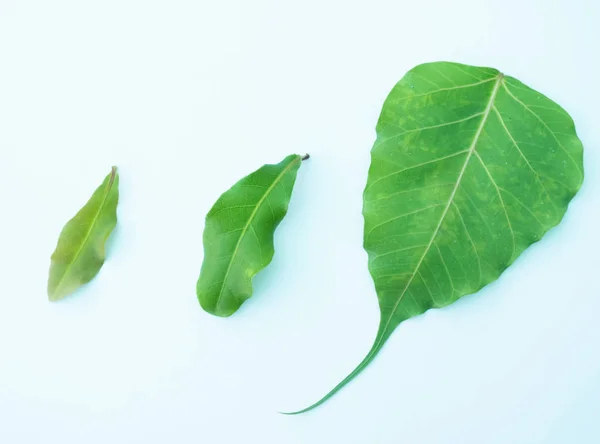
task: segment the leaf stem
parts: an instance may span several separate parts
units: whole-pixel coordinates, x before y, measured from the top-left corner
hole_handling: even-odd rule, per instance
[[[372,347],[367,354],[354,370],[349,374],[338,384],[323,397],[318,401],[307,407],[297,411],[289,412],[278,412],[281,414],[291,416],[301,414],[309,411],[321,405],[329,399],[344,387],[348,383],[364,370],[374,358],[385,343],[387,338],[380,338],[376,340]],[[378,337],[381,335],[378,332]]]

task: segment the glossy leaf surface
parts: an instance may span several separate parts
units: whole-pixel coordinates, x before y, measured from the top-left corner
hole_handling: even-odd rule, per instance
[[[270,263],[274,254],[273,236],[276,228],[286,214],[299,167],[303,159],[300,155],[290,155],[278,164],[264,166],[239,181],[219,198],[207,215],[203,237],[204,247],[204,258],[197,286],[197,295],[202,308],[212,314],[224,317],[231,316],[252,293],[252,278]]]
[[[474,293],[497,278],[523,251],[561,221],[569,202],[580,188],[583,178],[582,145],[576,134],[573,121],[559,105],[512,77],[505,76],[494,69],[440,62],[420,65],[409,71],[394,88],[385,102],[377,127],[377,138],[371,152],[371,163],[364,195],[364,245],[369,257],[369,269],[375,284],[381,315],[380,325],[372,348],[354,371],[320,401],[303,411],[309,410],[324,402],[358,374],[370,363],[399,324],[430,309],[447,306],[463,296]]]
[[[52,255],[48,286],[48,296],[51,301],[59,300],[72,293],[82,285],[88,282],[96,276],[105,261],[105,243],[116,225],[117,221],[116,211],[118,203],[119,194],[118,189],[119,177],[115,166],[110,173],[85,205],[65,226],[60,235],[56,249]]]

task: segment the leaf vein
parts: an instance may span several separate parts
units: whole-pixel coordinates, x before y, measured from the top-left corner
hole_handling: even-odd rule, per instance
[[[434,240],[434,245],[436,248],[449,280],[453,293],[455,290],[455,288],[453,280],[451,275],[444,258],[438,245]]]
[[[466,224],[463,217],[461,212],[457,205],[453,201],[452,204],[455,209],[467,236],[471,244],[476,257],[478,262],[479,278],[478,283],[476,287],[478,287],[481,285],[482,277],[482,272],[481,261],[479,253],[474,242]]]
[[[449,126],[465,122],[473,119],[482,115],[483,113],[482,111],[481,113],[477,113],[467,117],[460,119],[454,121],[446,122],[440,124],[428,126],[424,126],[399,133],[389,137],[377,140],[373,148],[375,148],[380,145],[391,140],[410,133],[418,132]]]
[[[513,230],[509,215],[506,208],[500,189],[497,184],[487,167],[480,155],[477,153],[475,153],[480,162],[482,166],[486,172],[492,184],[495,188],[500,202],[502,207],[505,214],[509,229],[511,233],[512,241],[512,248],[511,259],[514,255],[516,250],[515,237],[514,230]]]
[[[440,92],[447,91],[451,91],[455,90],[468,88],[481,85],[482,84],[488,83],[495,80],[495,78],[489,78],[491,79],[481,80],[477,82],[465,85],[461,85],[452,87],[447,87],[441,88],[425,93],[406,96],[396,102],[396,103],[400,103],[414,98],[426,97]]]
[[[393,221],[404,217],[422,212],[433,208],[442,206],[444,204],[436,204],[434,205],[428,206],[423,208],[396,216],[376,225],[370,229],[366,235],[367,239],[373,231],[378,228],[384,225]]]
[[[379,255],[376,255],[373,257],[373,261],[380,258],[393,254],[400,252],[418,248],[424,247],[427,245],[415,245],[417,246],[412,246],[399,249],[387,252]]]
[[[376,184],[388,178],[412,169],[419,168],[426,165],[439,162],[447,159],[455,157],[462,154],[468,153],[469,150],[467,149],[445,156],[428,161],[424,162],[408,167],[402,169],[388,174],[382,177],[371,183],[367,190],[371,188]]]

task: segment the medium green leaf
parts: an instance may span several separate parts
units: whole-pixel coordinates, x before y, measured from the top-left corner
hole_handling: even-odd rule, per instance
[[[52,255],[48,285],[48,295],[50,301],[57,301],[72,293],[82,285],[88,282],[96,276],[105,261],[105,243],[117,222],[116,212],[119,195],[118,189],[119,179],[116,167],[114,167],[84,206],[65,226],[60,235],[56,249]]]
[[[474,293],[497,278],[524,250],[560,222],[570,201],[581,186],[583,178],[582,145],[576,134],[573,120],[559,105],[515,79],[492,69],[441,62],[420,65],[408,72],[392,91],[385,102],[377,127],[377,139],[371,152],[371,163],[364,195],[363,213],[365,220],[364,246],[369,256],[369,269],[374,281],[380,307],[381,320],[373,346],[356,369],[319,402],[297,413],[309,410],[323,403],[357,375],[370,363],[399,324],[430,309],[447,306],[463,296]]]
[[[197,295],[202,308],[212,314],[224,317],[231,316],[252,293],[252,278],[270,263],[274,253],[273,238],[275,229],[286,214],[298,170],[302,161],[309,156],[290,155],[277,165],[267,164],[239,181],[219,198],[207,215],[203,237],[204,247],[204,258],[197,286]]]

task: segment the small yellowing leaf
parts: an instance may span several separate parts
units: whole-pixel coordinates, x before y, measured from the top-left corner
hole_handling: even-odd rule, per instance
[[[48,295],[50,301],[57,301],[72,293],[82,285],[88,282],[96,276],[105,261],[105,243],[117,222],[116,210],[119,196],[118,189],[119,177],[115,166],[105,179],[82,209],[67,223],[61,232],[56,249],[52,255],[48,285]]]

